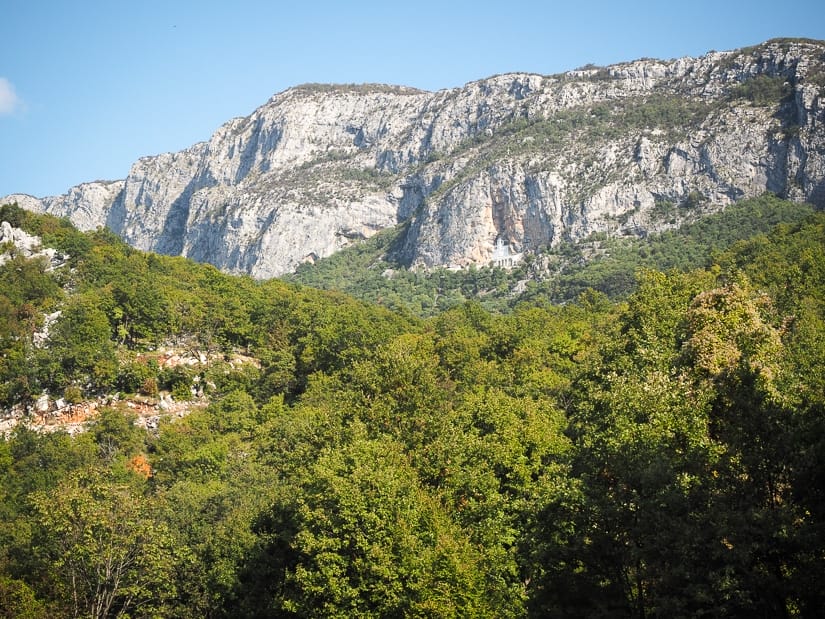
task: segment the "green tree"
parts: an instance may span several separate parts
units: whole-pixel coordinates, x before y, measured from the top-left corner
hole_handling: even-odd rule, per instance
[[[49,385],[64,386],[72,382],[84,385],[88,383],[98,388],[111,385],[116,376],[117,364],[114,345],[111,340],[111,332],[109,322],[104,312],[99,309],[91,296],[78,295],[69,299],[62,309],[60,317],[50,333],[50,343],[48,351],[43,352]]]
[[[46,605],[37,599],[33,591],[25,582],[0,574],[0,619],[44,619],[48,616]]]
[[[719,456],[717,447],[709,436],[707,395],[692,389],[691,383],[655,370],[647,374],[614,373],[588,388],[587,400],[578,403],[571,430],[576,447],[571,465],[575,478],[564,492],[550,492],[549,503],[537,518],[541,553],[532,567],[538,569],[532,603],[537,611],[550,616],[688,616],[722,603],[717,588],[714,544],[722,545],[712,524],[711,490],[702,483],[712,476]]]
[[[535,521],[537,557],[532,563],[531,606],[543,616],[692,616],[713,612],[731,615],[785,616],[809,613],[822,598],[811,591],[806,572],[822,567],[815,557],[823,545],[814,532],[817,518],[799,498],[812,496],[797,476],[821,441],[812,438],[813,420],[801,398],[784,341],[786,321],[777,316],[770,298],[739,278],[721,287],[701,290],[717,277],[714,272],[695,275],[652,275],[631,299],[621,321],[620,339],[604,346],[601,360],[573,382],[574,402],[568,432],[573,439],[571,478],[547,495]]]
[[[248,433],[252,431],[258,421],[258,408],[251,396],[244,391],[237,390],[230,393],[217,401],[210,404],[206,411],[212,431],[221,434],[232,432],[243,433]]]
[[[687,339],[683,348],[683,361],[698,377],[711,385],[710,433],[723,447],[722,460],[712,480],[717,489],[718,520],[724,523],[726,544],[729,548],[727,581],[739,595],[741,612],[786,616],[801,605],[810,609],[813,596],[799,583],[807,580],[797,566],[807,562],[811,548],[804,548],[803,540],[821,549],[824,545],[811,539],[812,515],[796,498],[807,495],[807,490],[796,483],[801,462],[796,454],[810,449],[811,436],[803,429],[810,420],[806,403],[798,398],[798,383],[791,377],[785,376],[788,351],[783,340],[782,323],[776,315],[770,296],[753,291],[746,280],[697,295],[687,315]]]
[[[17,255],[0,266],[0,290],[16,304],[31,303],[39,307],[43,306],[58,299],[62,296],[62,292],[53,274],[49,270],[49,260],[43,257],[27,258]]]
[[[311,617],[383,617],[387,616],[490,617],[513,616],[514,609],[491,603],[478,553],[444,512],[440,504],[423,490],[399,446],[390,440],[357,439],[345,448],[324,453],[308,472],[297,488],[285,488],[285,495],[261,524],[261,532],[269,541],[256,566],[265,566],[269,576],[259,583],[268,587],[244,598],[257,607],[246,609],[249,616],[289,615]]]
[[[54,493],[35,493],[32,497],[39,533],[36,539],[37,550],[44,559],[46,574],[56,596],[62,603],[67,613],[75,617],[127,617],[136,613],[149,616],[160,614],[175,594],[173,572],[177,560],[171,537],[165,525],[155,520],[145,499],[128,487],[113,482],[91,469],[65,478]]]
[[[111,463],[119,456],[125,458],[136,455],[143,450],[146,436],[145,431],[135,425],[136,415],[127,413],[111,408],[103,408],[92,424],[90,430],[98,446],[100,457],[104,462]]]

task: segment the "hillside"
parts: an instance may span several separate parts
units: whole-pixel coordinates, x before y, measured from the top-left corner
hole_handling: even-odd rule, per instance
[[[458,270],[442,268],[411,270],[406,268],[397,252],[406,232],[406,223],[313,263],[302,265],[287,280],[318,288],[341,291],[363,300],[423,316],[431,316],[474,299],[491,311],[508,311],[524,301],[563,303],[572,301],[589,288],[615,299],[623,298],[636,288],[638,274],[644,269],[687,271],[711,265],[715,256],[735,243],[769,231],[778,224],[795,224],[808,218],[814,210],[810,205],[791,202],[766,194],[758,198],[746,199],[719,211],[672,229],[642,238],[631,237],[613,238],[603,233],[595,234],[579,243],[567,242],[529,256],[515,267],[507,268],[488,266]]]
[[[16,406],[18,415],[30,411],[42,392],[66,401],[112,392],[137,393],[158,397],[159,391],[187,401],[194,393],[216,389],[218,393],[232,389],[235,381],[257,381],[263,398],[276,393],[301,393],[309,375],[348,350],[371,346],[415,325],[411,320],[377,307],[367,306],[342,295],[295,288],[277,280],[262,282],[224,275],[211,266],[133,250],[106,230],[81,234],[65,220],[32,214],[12,205],[0,206],[0,219],[31,247],[45,246],[48,252],[22,251],[20,244],[8,240],[0,267],[0,286],[2,354],[0,404],[6,411]],[[161,349],[199,361],[195,366],[163,367]],[[254,357],[254,363],[228,364],[237,355]],[[324,332],[322,325],[335,322],[336,333]],[[204,360],[217,361],[201,368]]]
[[[622,302],[589,290],[563,306],[550,305],[543,293],[501,315],[470,302],[423,321],[335,293],[227,275],[210,266],[133,250],[108,231],[80,233],[63,220],[0,206],[3,233],[11,237],[0,250],[0,406],[21,421],[0,445],[0,610],[13,617],[324,617],[817,616],[825,605],[819,579],[825,571],[825,501],[822,496],[825,394],[825,215],[819,211],[759,234],[714,254],[713,265],[684,272],[645,272]],[[80,434],[34,432],[35,404],[43,399],[101,403]],[[161,402],[198,402],[184,414],[160,415],[156,427],[138,427],[125,401],[161,408]],[[770,219],[791,205],[766,196],[746,212]],[[724,226],[708,227],[692,236],[729,245]],[[166,364],[171,350],[194,363]]]
[[[68,217],[84,231],[105,226],[135,248],[188,257],[260,279],[284,274],[384,230],[406,222],[397,257],[408,268],[487,266],[499,248],[512,261],[597,235],[642,237],[698,218],[740,200],[771,192],[786,199],[825,206],[825,139],[822,96],[825,85],[825,44],[815,40],[780,39],[743,49],[672,60],[643,59],[606,67],[586,67],[557,75],[505,74],[436,93],[385,85],[304,85],[279,93],[247,117],[230,120],[208,140],[182,151],[139,159],[124,180],[82,184],[57,197],[8,196],[0,202],[17,202],[26,209]]]

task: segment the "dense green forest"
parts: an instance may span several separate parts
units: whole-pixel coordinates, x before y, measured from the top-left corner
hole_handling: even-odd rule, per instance
[[[0,617],[673,617],[700,616],[815,617],[825,608],[825,253],[825,214],[768,198],[752,205],[750,233],[701,228],[675,242],[695,253],[656,269],[644,262],[614,298],[588,285],[592,276],[577,275],[576,295],[557,305],[549,282],[497,313],[472,300],[422,319],[404,302],[387,307],[288,283],[227,276],[208,266],[132,250],[105,231],[81,234],[63,221],[3,205],[0,216],[70,256],[61,267],[2,248],[10,256],[0,269],[0,407],[22,411],[44,392],[73,402],[118,393],[81,435],[37,432],[21,424],[0,445]],[[153,403],[170,392],[175,400],[194,399],[190,414],[166,416],[149,431],[134,425],[128,398]],[[203,363],[169,369],[158,362],[159,350],[171,347],[198,352]],[[795,214],[792,223],[777,223],[768,202]],[[656,255],[683,255],[665,242]],[[49,315],[47,343],[37,343]]]
[[[406,224],[378,234],[367,241],[353,245],[313,264],[305,264],[285,279],[317,288],[341,291],[363,300],[426,317],[432,316],[470,300],[479,301],[485,309],[496,312],[507,312],[520,303],[532,299],[561,303],[573,301],[585,290],[599,290],[614,299],[625,297],[636,288],[639,269],[671,270],[676,269],[684,271],[710,266],[716,253],[726,249],[735,242],[768,232],[779,223],[799,223],[813,212],[812,206],[783,201],[771,194],[746,200],[694,221],[687,221],[677,228],[643,238],[612,238],[600,233],[581,243],[565,242],[534,255],[530,253],[523,263],[510,270],[492,267],[474,267],[459,271],[442,268],[410,271],[398,257],[397,245],[403,241]],[[695,216],[696,205],[662,202],[656,206],[656,217],[670,226]]]

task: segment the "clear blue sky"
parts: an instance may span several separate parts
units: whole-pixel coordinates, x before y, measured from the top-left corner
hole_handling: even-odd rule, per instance
[[[713,0],[621,2],[611,1],[438,1],[382,2],[292,0],[287,2],[246,0],[185,2],[180,0],[92,1],[0,0],[3,50],[0,56],[0,196],[15,192],[44,196],[60,194],[82,181],[124,178],[137,157],[178,150],[206,139],[227,119],[248,114],[277,92],[304,82],[403,84],[429,90],[453,87],[498,73],[521,71],[551,74],[593,63],[602,65],[643,57],[672,58],[746,46],[779,36],[825,39],[825,0]]]

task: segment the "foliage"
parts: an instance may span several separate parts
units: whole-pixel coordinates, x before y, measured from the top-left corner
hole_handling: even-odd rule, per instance
[[[48,616],[44,604],[36,598],[33,591],[25,582],[13,579],[0,574],[0,618],[5,619],[40,619]]]
[[[107,317],[91,296],[75,295],[64,304],[59,318],[49,334],[50,346],[50,360],[44,363],[45,374],[43,384],[57,386],[74,383],[86,385],[99,389],[110,385],[114,380],[117,370],[114,345],[111,341],[111,334]]]
[[[554,249],[555,278],[529,286],[521,304],[505,301],[512,279],[528,274],[479,269],[455,273],[381,275],[389,263],[366,246],[316,270],[330,285],[363,268],[397,287],[381,289],[378,278],[353,278],[353,285],[403,312],[288,283],[229,277],[207,266],[131,250],[103,230],[82,236],[55,220],[4,207],[4,215],[76,248],[72,270],[47,271],[39,262],[14,261],[22,280],[0,266],[0,364],[2,407],[28,405],[45,390],[75,400],[117,389],[150,404],[159,396],[203,394],[185,416],[167,415],[149,432],[121,408],[104,406],[82,434],[38,433],[21,423],[0,446],[0,615],[133,617],[412,616],[818,616],[825,603],[819,580],[825,569],[825,369],[825,215],[766,196],[656,238],[633,244],[597,239],[607,256],[575,270],[585,248]],[[193,365],[165,363],[160,346],[189,351]],[[374,240],[381,253],[391,255],[392,234]]]
[[[321,617],[377,616],[510,616],[514,608],[496,607],[485,591],[486,585],[478,550],[466,539],[441,506],[423,490],[399,447],[391,442],[359,439],[339,450],[322,454],[294,494],[276,506],[267,530],[272,536],[272,544],[282,548],[279,559],[285,562],[283,592],[270,602],[274,611]]]
[[[743,98],[757,105],[776,105],[784,99],[793,94],[793,89],[783,76],[771,76],[762,74],[744,81],[733,88],[730,94],[731,98]]]
[[[545,252],[551,266],[549,272],[537,274],[529,262],[512,270],[486,267],[455,271],[436,269],[429,271],[410,271],[393,259],[394,247],[403,239],[404,227],[382,233],[311,265],[302,265],[290,279],[304,284],[326,289],[339,290],[368,301],[421,316],[432,316],[472,299],[493,311],[508,311],[522,301],[548,298],[557,302],[571,301],[587,289],[596,289],[614,298],[625,297],[636,286],[636,273],[640,268],[689,270],[710,265],[714,255],[737,241],[765,233],[780,223],[796,224],[811,215],[813,207],[781,200],[769,193],[760,197],[743,201],[720,212],[645,239],[598,241],[605,254],[590,258],[586,257],[586,245],[564,243]],[[677,206],[660,203],[658,213],[669,218],[690,205]],[[698,203],[700,198],[694,195],[693,202]]]
[[[165,603],[176,594],[171,577],[175,559],[172,540],[163,524],[153,522],[146,504],[127,487],[116,485],[93,472],[71,476],[62,482],[54,495],[34,494],[32,499],[46,571],[52,577],[58,599],[73,616],[103,617],[128,615],[133,613],[152,614],[161,613]]]

